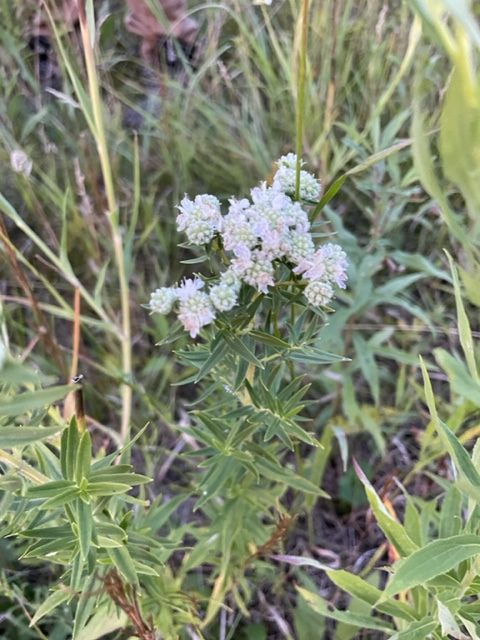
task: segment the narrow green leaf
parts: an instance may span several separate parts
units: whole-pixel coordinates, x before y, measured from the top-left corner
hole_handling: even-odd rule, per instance
[[[138,577],[136,572],[134,563],[126,546],[118,548],[107,549],[107,552],[113,564],[128,582],[132,585],[138,585]]]
[[[83,559],[87,560],[90,549],[93,529],[93,519],[91,505],[86,503],[82,499],[77,499],[75,504],[77,517],[77,523],[79,535],[79,545],[81,554]]]
[[[36,625],[44,616],[48,614],[61,604],[67,601],[69,597],[68,589],[61,589],[55,591],[49,595],[45,601],[39,606],[31,620],[29,624],[29,627]]]
[[[20,532],[20,536],[28,538],[51,539],[72,538],[72,528],[68,525],[63,525],[65,526],[44,527],[29,529]]]
[[[45,501],[44,503],[39,506],[39,509],[46,510],[51,509],[68,504],[69,503],[79,496],[80,491],[77,487],[73,487],[64,490]]]
[[[439,205],[443,218],[455,237],[462,242],[469,246],[469,238],[462,225],[460,224],[456,215],[450,208],[447,200],[435,174],[429,142],[425,129],[423,117],[417,100],[415,99],[412,123],[412,151],[415,167],[423,186],[432,198],[436,200]]]
[[[92,474],[89,478],[89,484],[97,482],[109,482],[125,484],[131,486],[149,483],[152,482],[152,479],[144,475],[133,473],[115,473]]]
[[[9,448],[28,445],[33,442],[46,439],[55,435],[61,431],[64,427],[62,426],[57,426],[55,427],[0,427],[0,448]]]
[[[124,493],[126,493],[131,490],[132,486],[131,485],[117,482],[96,482],[89,482],[87,492],[89,495],[102,496],[114,495]]]
[[[328,494],[308,480],[300,476],[285,466],[281,467],[268,461],[265,459],[257,458],[256,465],[260,474],[269,479],[280,483],[284,483],[303,492],[317,495],[322,497],[329,498]]]
[[[254,338],[255,340],[273,348],[278,349],[286,350],[290,348],[289,343],[276,336],[270,334],[259,330],[251,330],[248,335]]]
[[[68,427],[62,434],[60,456],[62,472],[65,478],[69,480],[75,480],[75,469],[76,459],[79,442],[79,435],[75,417],[72,418]]]
[[[80,633],[84,628],[93,611],[96,601],[91,595],[94,590],[96,579],[96,572],[94,572],[88,577],[87,577],[82,586],[82,592],[79,598],[75,613],[74,628],[73,626],[72,640],[77,640]]]
[[[128,618],[126,614],[116,607],[112,607],[111,603],[107,601],[99,605],[92,616],[85,625],[77,634],[75,640],[97,640],[106,636],[120,629],[123,629],[128,626]]]
[[[326,601],[316,594],[301,587],[295,586],[301,596],[310,606],[316,612],[325,617],[357,627],[363,630],[369,629],[382,631],[389,635],[393,632],[392,627],[377,618],[360,614],[356,614],[349,611],[342,611],[328,605]]]
[[[28,412],[43,408],[57,401],[62,399],[71,391],[75,388],[75,385],[61,385],[19,394],[11,400],[4,401],[0,401],[0,416],[18,416]]]
[[[245,341],[232,335],[224,334],[225,340],[232,351],[236,354],[250,363],[263,370],[264,366],[262,363],[245,343]]]
[[[364,486],[372,511],[378,524],[389,541],[397,550],[401,556],[408,556],[416,550],[417,546],[409,537],[401,523],[395,520],[386,509],[374,488],[369,481],[356,461],[357,460],[353,460],[354,466],[358,477]]]
[[[447,449],[452,457],[459,472],[470,484],[478,490],[480,490],[480,475],[473,464],[467,451],[446,424],[439,420],[437,423],[437,428]]]
[[[59,491],[63,491],[69,488],[75,488],[75,484],[71,481],[67,480],[60,480],[56,481],[48,482],[38,486],[30,487],[27,491],[27,496],[30,498],[48,498],[57,495]]]
[[[92,444],[90,435],[88,431],[85,431],[81,436],[77,452],[75,467],[75,475],[77,484],[80,484],[83,478],[89,478],[92,455]]]
[[[457,566],[463,561],[480,554],[480,536],[463,534],[433,541],[413,553],[398,564],[395,571],[382,596],[382,601],[402,591],[411,589],[449,571]]]
[[[418,640],[428,638],[430,633],[435,630],[438,625],[437,621],[432,621],[431,615],[419,621],[412,622],[408,627],[408,628],[394,634],[390,640]]]
[[[409,620],[415,620],[415,612],[411,607],[404,603],[393,599],[381,603],[380,605],[376,606],[382,595],[381,590],[372,585],[358,576],[349,572],[342,570],[327,569],[326,573],[335,585],[342,589],[351,595],[369,604],[370,606],[375,607],[381,612],[391,616]]]

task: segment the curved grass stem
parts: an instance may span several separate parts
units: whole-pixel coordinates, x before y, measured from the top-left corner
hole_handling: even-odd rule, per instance
[[[300,179],[301,163],[303,152],[303,137],[305,114],[306,67],[307,61],[309,4],[311,0],[302,0],[300,17],[301,25],[301,30],[300,49],[298,55],[299,63],[296,108],[296,153],[297,157],[296,164],[295,200],[299,200],[300,196]]]
[[[122,396],[122,413],[120,435],[123,444],[129,438],[132,397],[131,379],[132,373],[130,309],[129,302],[129,290],[123,242],[119,221],[119,212],[115,192],[112,169],[105,130],[99,84],[93,44],[95,37],[88,22],[83,2],[78,2],[81,33],[91,106],[92,122],[92,133],[95,139],[104,183],[108,209],[107,213],[110,225],[119,284],[122,320],[121,345],[122,375],[123,380],[121,392]]]

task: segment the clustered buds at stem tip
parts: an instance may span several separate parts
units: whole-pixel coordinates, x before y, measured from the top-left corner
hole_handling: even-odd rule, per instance
[[[220,201],[209,194],[197,195],[193,201],[185,196],[178,208],[180,212],[176,219],[178,231],[185,231],[190,244],[206,245],[218,235],[229,260],[228,269],[220,274],[219,280],[208,289],[200,278],[186,279],[179,286],[158,288],[151,295],[149,307],[152,312],[168,314],[175,308],[181,323],[192,337],[196,337],[202,328],[215,320],[215,311],[229,311],[238,304],[238,295],[242,283],[248,284],[264,294],[275,285],[275,261],[282,261],[309,282],[303,292],[309,304],[317,307],[327,305],[334,297],[334,287],[346,288],[348,261],[345,253],[339,245],[328,243],[316,249],[310,230],[308,215],[300,203],[293,200],[296,183],[296,154],[290,153],[277,160],[277,169],[270,187],[264,182],[250,191],[251,199],[230,199],[227,215],[222,215]],[[313,175],[302,169],[300,173],[300,199],[309,202],[318,200],[321,194],[321,185]]]

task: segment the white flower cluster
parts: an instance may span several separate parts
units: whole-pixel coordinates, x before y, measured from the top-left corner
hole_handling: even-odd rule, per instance
[[[219,201],[212,195],[198,195],[193,201],[185,197],[179,207],[180,213],[177,217],[177,229],[185,232],[191,244],[208,244],[215,236],[219,237],[230,263],[217,282],[206,291],[202,280],[197,277],[185,280],[180,286],[157,289],[152,293],[149,306],[152,311],[167,315],[175,306],[180,322],[192,337],[196,337],[201,328],[214,320],[216,311],[228,311],[236,305],[241,284],[245,283],[266,294],[275,283],[275,261],[283,261],[309,282],[303,292],[311,305],[320,306],[328,304],[334,296],[334,287],[346,288],[347,258],[341,247],[330,243],[315,249],[307,213],[300,203],[291,199],[295,192],[296,170],[296,155],[291,153],[279,159],[271,187],[264,183],[250,191],[251,199],[230,199],[227,214],[222,216]],[[302,169],[300,175],[300,196],[302,200],[313,201],[320,199],[321,185],[313,175]]]

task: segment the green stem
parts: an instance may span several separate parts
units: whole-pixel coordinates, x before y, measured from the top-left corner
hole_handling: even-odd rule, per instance
[[[308,27],[309,5],[309,0],[302,0],[301,11],[301,38],[299,56],[299,67],[297,91],[296,116],[296,153],[297,157],[296,164],[296,176],[295,197],[296,201],[300,199],[300,178],[301,164],[303,152],[303,138],[305,114],[305,96],[306,74],[306,67],[308,40]]]
[[[93,123],[93,132],[99,156],[107,201],[108,209],[107,213],[110,224],[116,265],[118,274],[122,317],[122,330],[121,341],[123,384],[121,388],[122,398],[122,414],[120,435],[122,443],[127,442],[130,432],[130,425],[132,398],[131,378],[132,374],[131,339],[131,331],[129,297],[129,291],[123,242],[119,222],[119,212],[115,192],[113,176],[105,130],[97,71],[94,50],[92,46],[92,36],[90,32],[83,4],[79,3],[79,17],[90,98],[92,107]]]

